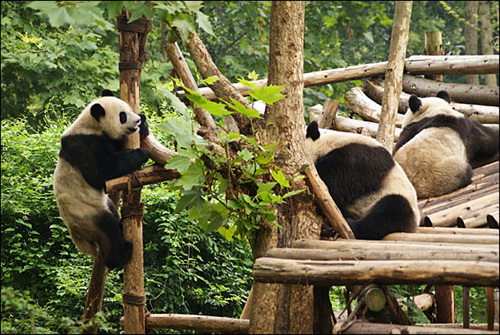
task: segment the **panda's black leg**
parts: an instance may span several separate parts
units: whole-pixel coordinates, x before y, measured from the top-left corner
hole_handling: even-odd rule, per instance
[[[367,215],[359,220],[354,220],[346,219],[357,239],[379,240],[390,233],[399,232],[413,232],[416,228],[415,220],[413,211],[408,201],[403,197],[399,195],[387,195],[376,203]]]
[[[120,225],[120,220],[112,213],[108,212],[104,212],[99,218],[96,223],[97,228],[99,228],[98,235],[98,242],[101,253],[102,253],[105,265],[110,269],[121,267],[127,263],[130,259],[132,251],[132,244],[129,242],[123,239],[122,232]]]

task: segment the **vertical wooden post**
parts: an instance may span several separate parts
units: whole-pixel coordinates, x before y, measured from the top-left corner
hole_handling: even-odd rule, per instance
[[[456,312],[455,303],[454,285],[436,285],[435,290],[435,294],[437,309],[437,323],[455,323],[456,319],[455,310]]]
[[[462,304],[463,324],[463,328],[469,328],[470,326],[470,314],[469,316],[470,310],[470,298],[469,291],[470,293],[469,287],[463,286],[462,289]]]
[[[443,55],[444,53],[442,46],[442,35],[441,31],[425,31],[425,48],[424,55]],[[426,75],[425,78],[443,82],[443,75]]]
[[[487,299],[487,330],[494,330],[495,312],[495,304],[494,297],[495,293],[493,287],[486,287]]]
[[[399,106],[399,99],[402,89],[402,81],[404,68],[404,64],[409,35],[409,30],[412,8],[412,1],[396,1],[393,27],[392,27],[390,47],[387,69],[385,73],[385,81],[380,120],[376,138],[390,153],[392,151],[394,140],[395,124],[397,113]]]
[[[143,204],[141,200],[141,188],[123,191],[123,204],[121,210],[124,238],[133,244],[132,259],[124,266],[123,300],[124,306],[124,329],[126,334],[145,334],[145,296],[143,272],[143,253],[142,224]],[[120,73],[120,98],[129,103],[134,113],[139,113],[139,101],[140,95],[139,86],[142,66],[147,57],[146,46],[147,36],[151,28],[151,22],[146,19],[141,19],[128,23],[131,14],[124,8],[117,18],[119,34],[120,61],[119,65]],[[139,133],[129,137],[127,145],[128,149],[138,148],[140,144]]]

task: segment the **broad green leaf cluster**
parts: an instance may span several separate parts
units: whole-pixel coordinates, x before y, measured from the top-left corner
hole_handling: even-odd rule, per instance
[[[222,131],[217,135],[221,149],[217,150],[196,135],[195,128],[190,124],[191,118],[184,109],[181,117],[169,119],[159,128],[177,139],[179,154],[170,159],[165,168],[177,170],[182,176],[170,184],[170,189],[179,191],[180,199],[175,210],[177,214],[187,209],[190,219],[197,220],[201,228],[208,232],[218,231],[231,241],[235,235],[240,238],[248,237],[264,223],[275,223],[274,205],[284,203],[285,199],[301,192],[301,190],[290,190],[290,181],[274,163],[274,145],[261,145],[252,137]],[[220,117],[234,113],[240,113],[252,119],[261,117],[256,110],[247,108],[233,99],[220,103],[209,101],[195,91],[189,89],[175,79],[178,85],[186,90],[188,99],[209,112],[215,117]],[[250,96],[270,105],[284,97],[281,93],[283,86],[265,86],[258,88],[250,84]],[[236,146],[240,148],[236,153],[236,157],[232,157],[229,152]],[[247,84],[247,80],[240,79],[240,83]]]

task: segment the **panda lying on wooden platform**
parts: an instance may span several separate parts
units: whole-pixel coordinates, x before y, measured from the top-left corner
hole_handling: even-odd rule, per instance
[[[394,150],[394,158],[402,167],[415,188],[419,198],[426,198],[450,193],[471,183],[472,167],[480,166],[482,163],[498,159],[499,147],[499,128],[488,127],[466,117],[462,114],[452,109],[449,95],[446,91],[439,91],[436,97],[419,98],[413,94],[409,100],[409,108],[403,120],[403,129]]]
[[[306,150],[310,158],[314,163],[319,175],[328,188],[330,194],[350,226],[356,238],[361,239],[379,240],[388,234],[395,232],[415,232],[420,221],[420,217],[415,190],[402,169],[393,159],[389,151],[373,138],[357,134],[323,129],[319,130],[317,122],[311,122],[307,128],[306,139]]]
[[[90,103],[71,126],[62,134],[59,158],[54,175],[53,186],[58,208],[74,243],[81,252],[96,257],[99,251],[106,266],[111,269],[123,266],[131,258],[132,244],[123,239],[119,215],[115,206],[104,190],[106,181],[133,172],[148,160],[148,152],[142,148],[129,151],[124,150],[127,136],[140,130],[141,139],[148,135],[149,130],[144,116],[135,114],[127,103],[113,96],[109,90],[103,90],[101,98]]]

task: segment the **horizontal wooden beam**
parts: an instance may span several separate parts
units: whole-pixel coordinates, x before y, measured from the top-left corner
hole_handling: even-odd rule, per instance
[[[417,233],[421,233],[428,234],[426,233],[435,234],[454,234],[475,235],[482,235],[499,236],[499,229],[480,229],[460,228],[438,227],[417,227]]]
[[[221,317],[197,315],[188,315],[167,313],[165,314],[151,314],[146,317],[146,329],[162,329],[185,330],[190,330],[200,332],[226,333],[241,334],[248,334],[249,328],[250,320],[246,319],[238,319],[225,317]]]
[[[462,260],[466,261],[499,262],[499,254],[497,246],[490,249],[469,247],[469,245],[465,246],[429,246],[417,249],[412,246],[402,244],[389,248],[382,248],[371,245],[367,245],[363,248],[349,246],[349,244],[342,243],[342,245],[335,249],[286,248],[274,248],[267,251],[265,256],[270,257],[284,259],[309,260],[330,260],[334,261],[351,259],[349,260]]]
[[[455,56],[431,56],[427,55],[423,56],[418,55],[416,56],[412,56],[405,61],[405,68],[410,74],[427,75],[437,74],[446,75],[481,74],[497,74],[499,71],[499,59],[498,55],[477,55]]]
[[[428,326],[412,326],[391,324],[370,323],[357,321],[353,323],[347,322],[339,322],[334,328],[334,332],[341,329],[341,334],[497,334],[497,332],[475,329],[466,329],[454,327],[449,328],[437,326],[433,324]]]
[[[442,56],[423,56],[417,59],[412,57],[405,60],[405,69],[413,74],[423,74],[428,72],[428,67],[422,66],[426,58],[428,62],[434,62],[438,65],[433,66],[434,74],[462,74],[464,70],[475,71],[469,74],[498,73],[499,67],[498,55],[474,56],[474,59],[469,56],[445,56],[443,60],[436,58]],[[378,63],[367,64],[314,72],[304,74],[304,87],[318,86],[333,83],[353,80],[367,78],[375,76],[384,75],[387,68],[387,62],[380,62]],[[199,88],[199,93],[207,99],[212,100],[217,98],[211,88],[207,87]],[[243,95],[248,95],[250,88],[238,83],[231,84]],[[250,82],[258,88],[267,84],[267,78]],[[471,67],[471,64],[477,64],[477,67]],[[456,64],[461,64],[458,68]],[[184,95],[180,91],[179,95]],[[439,62],[434,61],[439,60]]]
[[[370,283],[385,285],[406,284],[461,285],[468,286],[484,286],[499,287],[499,263],[487,262],[445,260],[393,260],[361,261],[293,260],[265,257],[261,257],[255,261],[253,272],[254,281],[269,283],[276,283],[326,286],[339,285],[363,285]]]
[[[138,170],[131,174],[126,175],[121,177],[106,181],[105,189],[108,194],[120,191],[125,190],[129,187],[134,188],[141,186],[157,183],[164,181],[169,180],[180,178],[181,175],[175,170],[168,170],[160,166],[156,165],[145,167]]]
[[[482,245],[487,244],[499,244],[499,236],[475,235],[468,235],[460,234],[456,235],[448,234],[440,234],[418,233],[393,233],[384,237],[384,240],[406,241],[421,242],[434,242],[449,243],[472,244],[478,244]]]

